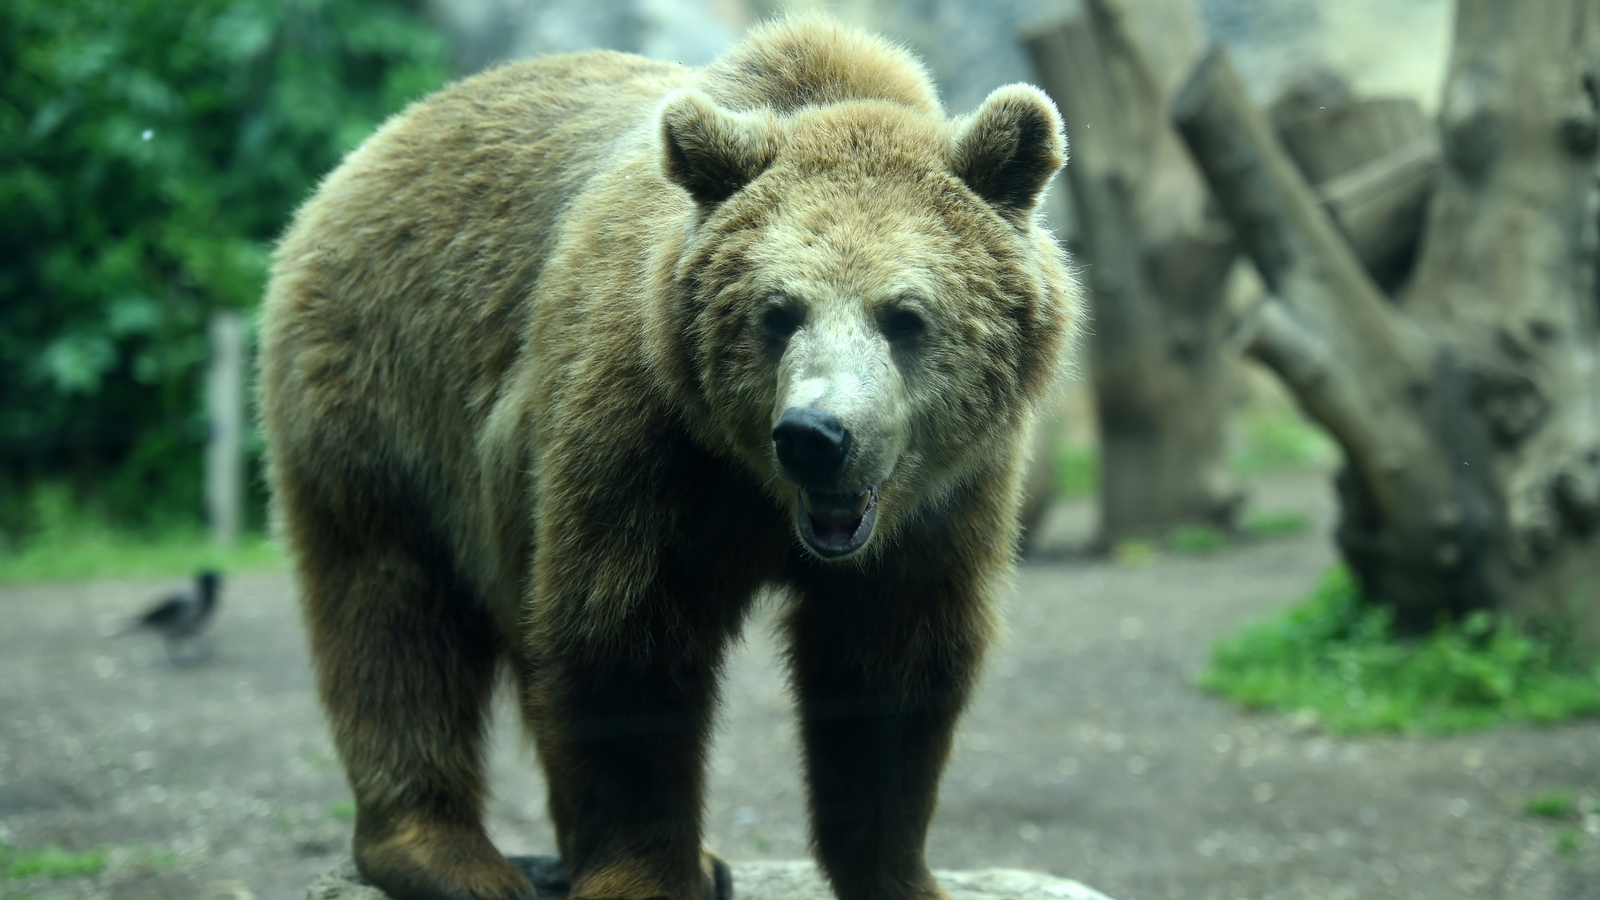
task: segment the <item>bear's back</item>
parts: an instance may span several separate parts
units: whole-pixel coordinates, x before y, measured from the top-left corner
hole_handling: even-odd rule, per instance
[[[770,23],[752,30],[739,44],[701,73],[700,85],[716,102],[735,111],[768,108],[780,115],[789,115],[806,106],[819,106],[854,100],[881,100],[900,104],[938,118],[944,115],[931,80],[922,64],[906,50],[877,36],[854,30],[822,17],[803,16]]]

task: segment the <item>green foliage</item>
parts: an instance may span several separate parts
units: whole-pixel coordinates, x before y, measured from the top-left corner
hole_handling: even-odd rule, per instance
[[[1173,552],[1183,555],[1199,556],[1213,554],[1225,548],[1229,542],[1228,536],[1222,531],[1213,527],[1202,525],[1183,525],[1173,530],[1167,537],[1167,545]]]
[[[1309,530],[1311,524],[1309,516],[1300,512],[1286,511],[1253,513],[1245,517],[1241,527],[1244,533],[1255,538],[1264,538],[1286,537],[1301,534]]]
[[[1251,410],[1240,415],[1235,445],[1229,455],[1229,467],[1236,475],[1248,477],[1279,472],[1326,468],[1337,462],[1339,452],[1336,444],[1319,428],[1293,412],[1277,410]],[[1055,460],[1055,489],[1057,496],[1068,499],[1082,498],[1094,494],[1100,486],[1102,465],[1098,446],[1065,446],[1058,451]],[[1281,517],[1263,524],[1265,528],[1279,527],[1284,530],[1264,533],[1260,537],[1296,533],[1305,527]]]
[[[350,821],[354,820],[356,813],[356,808],[354,802],[350,800],[342,800],[331,804],[329,808],[329,813],[332,818],[343,821]]]
[[[1315,711],[1330,729],[1343,732],[1382,730],[1452,732],[1511,722],[1548,722],[1600,713],[1600,671],[1591,659],[1582,659],[1485,612],[1474,612],[1458,622],[1442,623],[1430,636],[1404,640],[1394,633],[1391,610],[1363,602],[1352,576],[1340,566],[1326,575],[1306,601],[1240,631],[1214,648],[1210,667],[1199,677],[1200,686],[1251,707]]]
[[[1066,446],[1057,454],[1055,474],[1055,489],[1058,496],[1065,499],[1076,499],[1089,496],[1097,490],[1100,482],[1100,460],[1098,448],[1083,446]]]
[[[1112,559],[1119,565],[1132,568],[1142,567],[1154,563],[1158,557],[1157,549],[1148,541],[1135,538],[1120,541],[1112,550]]]
[[[1236,442],[1229,459],[1230,468],[1235,474],[1246,477],[1276,472],[1326,468],[1339,460],[1339,448],[1322,429],[1293,412],[1273,410],[1256,410],[1241,415],[1237,423],[1238,430]]]
[[[1553,791],[1537,795],[1529,800],[1524,807],[1524,812],[1531,816],[1552,819],[1563,819],[1571,817],[1576,811],[1575,801],[1569,793],[1561,791]]]
[[[200,393],[207,317],[215,308],[253,309],[261,293],[272,241],[318,178],[403,104],[442,83],[448,69],[445,43],[401,4],[379,0],[7,0],[0,11],[0,238],[0,532],[25,530],[25,510],[4,498],[40,477],[65,477],[122,522],[198,510],[201,446],[205,433]]]
[[[37,878],[49,878],[53,879],[97,875],[107,867],[107,852],[98,848],[77,853],[69,852],[55,845],[29,850],[19,850],[0,843],[0,872],[10,879]]]
[[[190,522],[133,530],[115,527],[75,505],[69,492],[60,485],[44,484],[29,491],[28,515],[32,528],[26,540],[9,552],[0,549],[0,584],[109,577],[184,575],[209,567],[227,572],[283,566],[283,557],[278,547],[260,532],[245,533],[238,546],[227,550],[216,547],[197,524]]]
[[[156,851],[143,855],[143,864],[153,870],[168,870],[176,867],[178,861],[176,855],[169,851]]]
[[[0,882],[17,880],[36,888],[38,881],[91,877],[99,875],[109,869],[137,865],[153,870],[171,869],[177,865],[177,857],[169,851],[134,848],[92,848],[77,852],[67,851],[55,845],[23,850],[0,842]],[[12,893],[0,883],[0,898],[11,900],[30,900],[35,896],[32,892]],[[59,900],[59,895],[47,894],[39,900]]]

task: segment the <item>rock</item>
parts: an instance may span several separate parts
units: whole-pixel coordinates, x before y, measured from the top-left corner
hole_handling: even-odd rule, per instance
[[[1105,895],[1074,881],[1034,872],[999,868],[973,871],[934,871],[935,878],[954,900],[1111,900]],[[831,900],[832,895],[813,863],[808,861],[762,862],[732,863],[735,895],[740,900]],[[307,890],[307,900],[388,900],[385,894],[365,883],[348,857],[324,874]],[[529,878],[540,900],[564,898],[567,886],[564,869],[554,856],[511,857],[511,862]]]

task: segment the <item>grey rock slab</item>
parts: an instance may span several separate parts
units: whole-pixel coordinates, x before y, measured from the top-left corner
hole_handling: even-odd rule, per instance
[[[1073,880],[1028,871],[998,868],[973,871],[935,871],[933,875],[953,900],[1112,900],[1105,895]],[[829,900],[833,896],[813,863],[808,861],[732,863],[735,896],[741,900]],[[307,891],[307,900],[387,900],[387,895],[364,881],[348,857],[320,877]],[[521,856],[510,860],[534,885],[539,900],[565,897],[567,887],[564,870],[554,856]]]

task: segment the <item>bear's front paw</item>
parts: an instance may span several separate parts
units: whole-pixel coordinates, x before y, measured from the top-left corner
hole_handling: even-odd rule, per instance
[[[413,817],[404,818],[375,837],[362,827],[360,814],[353,850],[356,865],[366,879],[395,900],[536,900],[533,886],[495,848],[479,828],[448,825]]]
[[[688,892],[671,890],[661,879],[654,876],[643,866],[636,864],[613,864],[591,872],[575,880],[567,900],[732,900],[734,894],[730,867],[719,855],[702,850],[700,862],[701,884],[691,881]]]
[[[732,900],[734,895],[731,871],[727,863],[719,855],[705,849],[702,853],[702,870],[706,878],[708,900]]]

